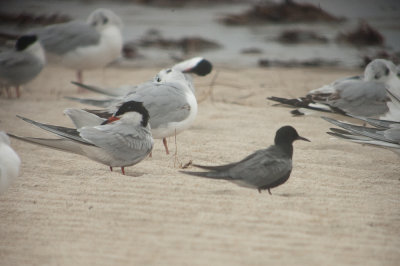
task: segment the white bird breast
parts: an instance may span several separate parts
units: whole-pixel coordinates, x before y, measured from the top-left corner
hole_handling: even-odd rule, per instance
[[[73,69],[77,69],[81,70],[88,69],[92,69],[106,66],[109,63],[116,59],[121,55],[122,47],[122,42],[123,42],[121,33],[118,27],[110,25],[101,32],[101,36],[100,43],[96,45],[91,46],[81,47],[64,55],[61,62],[64,65]]]

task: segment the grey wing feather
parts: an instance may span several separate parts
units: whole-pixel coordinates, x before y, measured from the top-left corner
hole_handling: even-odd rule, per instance
[[[339,83],[336,89],[340,95],[337,99],[329,99],[325,102],[323,102],[340,109],[348,113],[361,116],[373,116],[380,115],[386,112],[388,109],[386,105],[386,102],[388,98],[386,94],[385,85],[382,83],[371,81],[368,82],[356,80],[349,80],[346,82]]]
[[[390,140],[396,143],[400,144],[400,128],[391,128],[384,131],[384,137],[388,140]]]
[[[228,180],[232,181],[232,179],[231,177],[226,175],[226,173],[222,172],[201,172],[183,171],[179,171],[182,173],[195,176],[208,178],[213,179],[217,179]]]
[[[98,107],[108,108],[115,100],[113,99],[104,99],[100,100],[94,99],[89,99],[73,97],[65,96],[66,99],[82,103],[82,104],[86,104]]]
[[[361,116],[357,116],[349,114],[349,116],[364,121],[373,126],[381,128],[387,129],[394,125],[400,125],[400,122],[393,122],[395,121],[376,119],[363,117]]]
[[[63,111],[71,119],[77,129],[86,126],[97,126],[102,124],[105,120],[105,119],[95,115],[95,114],[90,113],[83,110],[69,108]]]
[[[223,165],[215,166],[209,166],[193,164],[193,166],[204,169],[214,171],[226,171],[235,166],[239,164],[244,163],[247,161],[251,160],[256,157],[258,158],[261,155],[258,155],[264,151],[265,150],[259,150],[249,155],[240,161]]]
[[[10,134],[8,134],[9,136],[26,142],[40,145],[57,150],[70,152],[75,154],[84,155],[85,155],[84,151],[82,149],[79,143],[72,140],[66,139],[65,138],[59,139],[48,139],[40,138],[22,137]]]
[[[88,90],[94,92],[110,96],[114,97],[121,96],[122,96],[117,93],[116,92],[115,94],[113,89],[107,89],[101,88],[96,86],[88,85],[81,83],[73,81],[71,83],[77,86]]]
[[[6,79],[16,83],[17,85],[22,84],[29,81],[39,74],[43,68],[44,64],[33,55],[26,52],[21,52],[9,51],[11,52],[2,53],[0,56],[0,77],[6,78]]]
[[[80,136],[79,132],[75,129],[45,124],[37,122],[27,118],[22,117],[17,115],[17,117],[21,119],[38,127],[58,135],[87,145],[93,145],[93,144],[85,140]]]
[[[353,134],[356,134],[368,137],[373,139],[390,142],[395,143],[397,142],[393,140],[386,138],[384,134],[385,130],[381,130],[374,128],[369,128],[361,126],[358,126],[338,121],[337,120],[325,117],[321,117],[325,120],[329,122],[347,130]]]
[[[110,153],[112,153],[114,157],[124,159],[128,156],[137,156],[141,157],[150,152],[153,146],[153,142],[150,131],[149,129],[145,128],[132,129],[132,126],[123,124],[118,121],[105,125],[93,127],[84,127],[79,129],[80,134],[84,139],[105,150]],[[138,153],[134,154],[133,149]]]
[[[179,122],[187,118],[190,113],[190,107],[187,102],[185,92],[178,83],[166,83],[164,84],[155,84],[152,86],[145,89],[137,90],[124,99],[126,101],[134,100],[139,102],[143,102],[144,105],[149,112],[150,118],[150,123],[152,128],[157,128],[161,125],[171,122]]]
[[[86,46],[95,45],[100,42],[100,35],[93,27],[83,22],[74,21],[65,23],[48,26],[33,32],[38,35],[46,51],[55,54],[62,55],[71,51],[77,48]]]
[[[400,144],[392,143],[384,141],[378,140],[363,136],[358,136],[350,134],[352,133],[344,134],[337,132],[335,132],[337,129],[330,129],[334,132],[326,132],[330,135],[357,143],[361,144],[365,144],[373,146],[377,146],[377,147],[390,149],[400,155]]]
[[[260,150],[256,156],[242,163],[237,165],[229,170],[230,176],[231,174],[233,180],[241,181],[241,185],[245,184],[249,184],[253,187],[262,187],[270,185],[287,176],[290,172],[292,168],[292,160],[283,154],[281,150],[275,146],[271,146],[271,147],[265,150]]]

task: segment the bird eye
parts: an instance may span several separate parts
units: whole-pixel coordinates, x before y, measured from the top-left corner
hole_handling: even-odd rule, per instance
[[[109,23],[108,22],[108,18],[103,18],[103,24]]]
[[[173,70],[169,69],[165,71],[167,72],[165,73],[168,73],[173,72],[171,71]]]
[[[388,76],[390,71],[388,68],[385,68],[385,75]]]

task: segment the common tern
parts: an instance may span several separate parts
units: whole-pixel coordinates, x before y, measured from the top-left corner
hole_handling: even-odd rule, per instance
[[[17,41],[15,45],[15,50],[4,52],[0,54],[0,86],[5,88],[9,95],[9,87],[15,87],[17,97],[20,97],[20,92],[19,87],[34,79],[42,70],[46,62],[44,51],[36,35],[22,35]]]
[[[25,121],[43,129],[49,131],[62,137],[61,139],[50,139],[26,137],[21,137],[9,134],[10,136],[24,141],[45,146],[52,148],[85,156],[95,161],[109,166],[111,171],[113,167],[121,167],[122,174],[125,174],[124,167],[135,165],[141,161],[151,152],[153,145],[153,139],[151,135],[150,126],[148,122],[149,116],[148,112],[141,102],[127,101],[122,104],[114,114],[100,124],[95,126],[86,126],[76,129],[63,127],[40,123],[23,117],[18,116]]]
[[[255,188],[260,192],[267,189],[270,195],[271,193],[270,189],[283,184],[288,180],[292,170],[292,162],[293,148],[292,143],[296,140],[310,141],[298,135],[297,131],[292,126],[284,126],[277,130],[274,142],[275,144],[266,149],[259,150],[248,156],[241,161],[219,166],[207,166],[194,164],[194,166],[208,170],[208,172],[198,172],[180,171],[186,174],[214,179],[228,180],[240,186],[251,188]]]

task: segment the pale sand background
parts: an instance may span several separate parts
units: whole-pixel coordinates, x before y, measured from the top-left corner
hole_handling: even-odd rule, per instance
[[[388,151],[332,139],[325,133],[331,125],[316,116],[292,117],[286,108],[274,106],[264,99],[268,96],[296,96],[343,76],[355,74],[360,71],[325,69],[246,69],[234,70],[220,67],[213,91],[213,101],[210,97],[200,103],[198,116],[192,128],[177,137],[178,156],[165,155],[161,141],[157,140],[152,157],[126,170],[126,176],[85,158],[12,140],[12,144],[22,159],[21,176],[0,199],[0,265],[286,265],[400,265],[400,172],[399,157]],[[289,182],[271,191],[273,195],[239,187],[228,182],[201,179],[179,173],[178,163],[186,164],[190,159],[199,164],[220,164],[238,160],[257,149],[270,145],[278,128],[287,124],[294,126],[301,135],[311,139],[311,143],[295,142],[294,168]],[[55,67],[47,69],[23,91],[21,100],[0,98],[0,129],[24,136],[53,136],[16,118],[16,113],[42,122],[70,126],[69,119],[61,112],[68,107],[86,107],[62,98],[67,95],[76,95],[76,88],[68,82],[75,77],[72,71]],[[135,84],[149,80],[160,68],[144,69],[111,69],[89,72],[85,77],[88,84],[109,85]],[[203,99],[216,72],[207,77],[194,79],[199,99]],[[169,141],[172,153],[176,152],[172,137]]]

